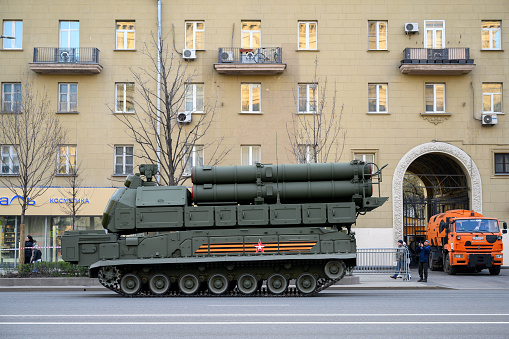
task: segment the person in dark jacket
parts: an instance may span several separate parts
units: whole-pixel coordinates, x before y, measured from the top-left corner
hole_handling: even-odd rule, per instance
[[[34,239],[33,241],[32,254],[30,262],[33,263],[39,262],[42,261],[42,253],[40,250],[36,240]]]
[[[418,269],[420,278],[417,282],[427,282],[428,275],[429,259],[430,250],[429,241],[425,239],[424,243],[419,243],[419,245],[416,249],[416,253],[419,254],[419,260]]]
[[[25,265],[26,264],[28,264],[31,262],[32,252],[33,243],[33,239],[31,235],[28,235],[25,240],[24,260]]]

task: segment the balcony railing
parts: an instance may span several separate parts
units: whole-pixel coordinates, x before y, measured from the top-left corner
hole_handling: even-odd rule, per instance
[[[463,74],[471,72],[475,66],[474,60],[470,58],[469,48],[447,48],[441,49],[419,48],[406,48],[404,51],[404,58],[401,62],[400,69],[401,73],[412,74],[448,74],[452,75],[457,74]]]
[[[60,74],[79,73],[90,74],[101,73],[102,67],[99,63],[99,49],[95,48],[61,48],[41,47],[39,48],[34,48],[33,63],[30,64],[30,68],[37,73],[56,73]]]
[[[218,62],[215,66],[215,68],[219,73],[232,74],[269,74],[282,73],[287,65],[282,63],[282,48],[278,47],[273,47],[271,48],[256,48],[252,49],[232,48],[219,48],[218,53]]]

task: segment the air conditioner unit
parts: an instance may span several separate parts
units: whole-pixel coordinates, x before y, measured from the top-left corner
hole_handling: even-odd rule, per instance
[[[407,34],[410,33],[414,33],[419,32],[418,23],[405,23],[405,31]]]
[[[192,118],[192,113],[190,112],[179,112],[177,115],[177,121],[180,123],[190,123]]]
[[[64,61],[69,61],[70,57],[70,55],[68,51],[61,51],[60,54],[60,59]]]
[[[223,51],[221,54],[221,62],[226,62],[224,63],[233,62],[234,54],[233,56],[233,51]]]
[[[188,60],[196,59],[196,50],[192,49],[184,49],[182,54],[184,59],[190,59]]]
[[[497,115],[495,114],[483,114],[482,117],[482,125],[493,126],[491,125],[496,125],[498,122]]]

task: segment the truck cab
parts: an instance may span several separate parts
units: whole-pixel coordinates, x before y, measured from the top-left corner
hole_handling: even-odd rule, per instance
[[[495,218],[484,217],[479,213],[469,210],[452,210],[432,216],[428,224],[427,233],[431,248],[429,264],[432,270],[443,270],[450,274],[454,274],[461,270],[480,271],[487,268],[492,275],[498,275],[503,262],[503,250],[502,235],[507,233],[507,223],[503,222],[501,228],[499,221]]]

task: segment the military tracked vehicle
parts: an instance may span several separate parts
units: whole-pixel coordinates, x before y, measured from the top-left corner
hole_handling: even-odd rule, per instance
[[[313,295],[342,279],[348,268],[356,266],[356,239],[351,227],[359,216],[382,205],[388,199],[380,196],[381,169],[372,163],[353,161],[349,163],[306,164],[293,165],[213,166],[193,167],[192,172],[192,194],[186,186],[158,186],[151,180],[157,172],[157,165],[140,165],[139,173],[127,177],[124,187],[117,190],[110,199],[103,214],[102,223],[106,231],[67,231],[62,237],[62,257],[65,261],[89,267],[89,277],[97,277],[102,285],[124,296],[249,295]]]

